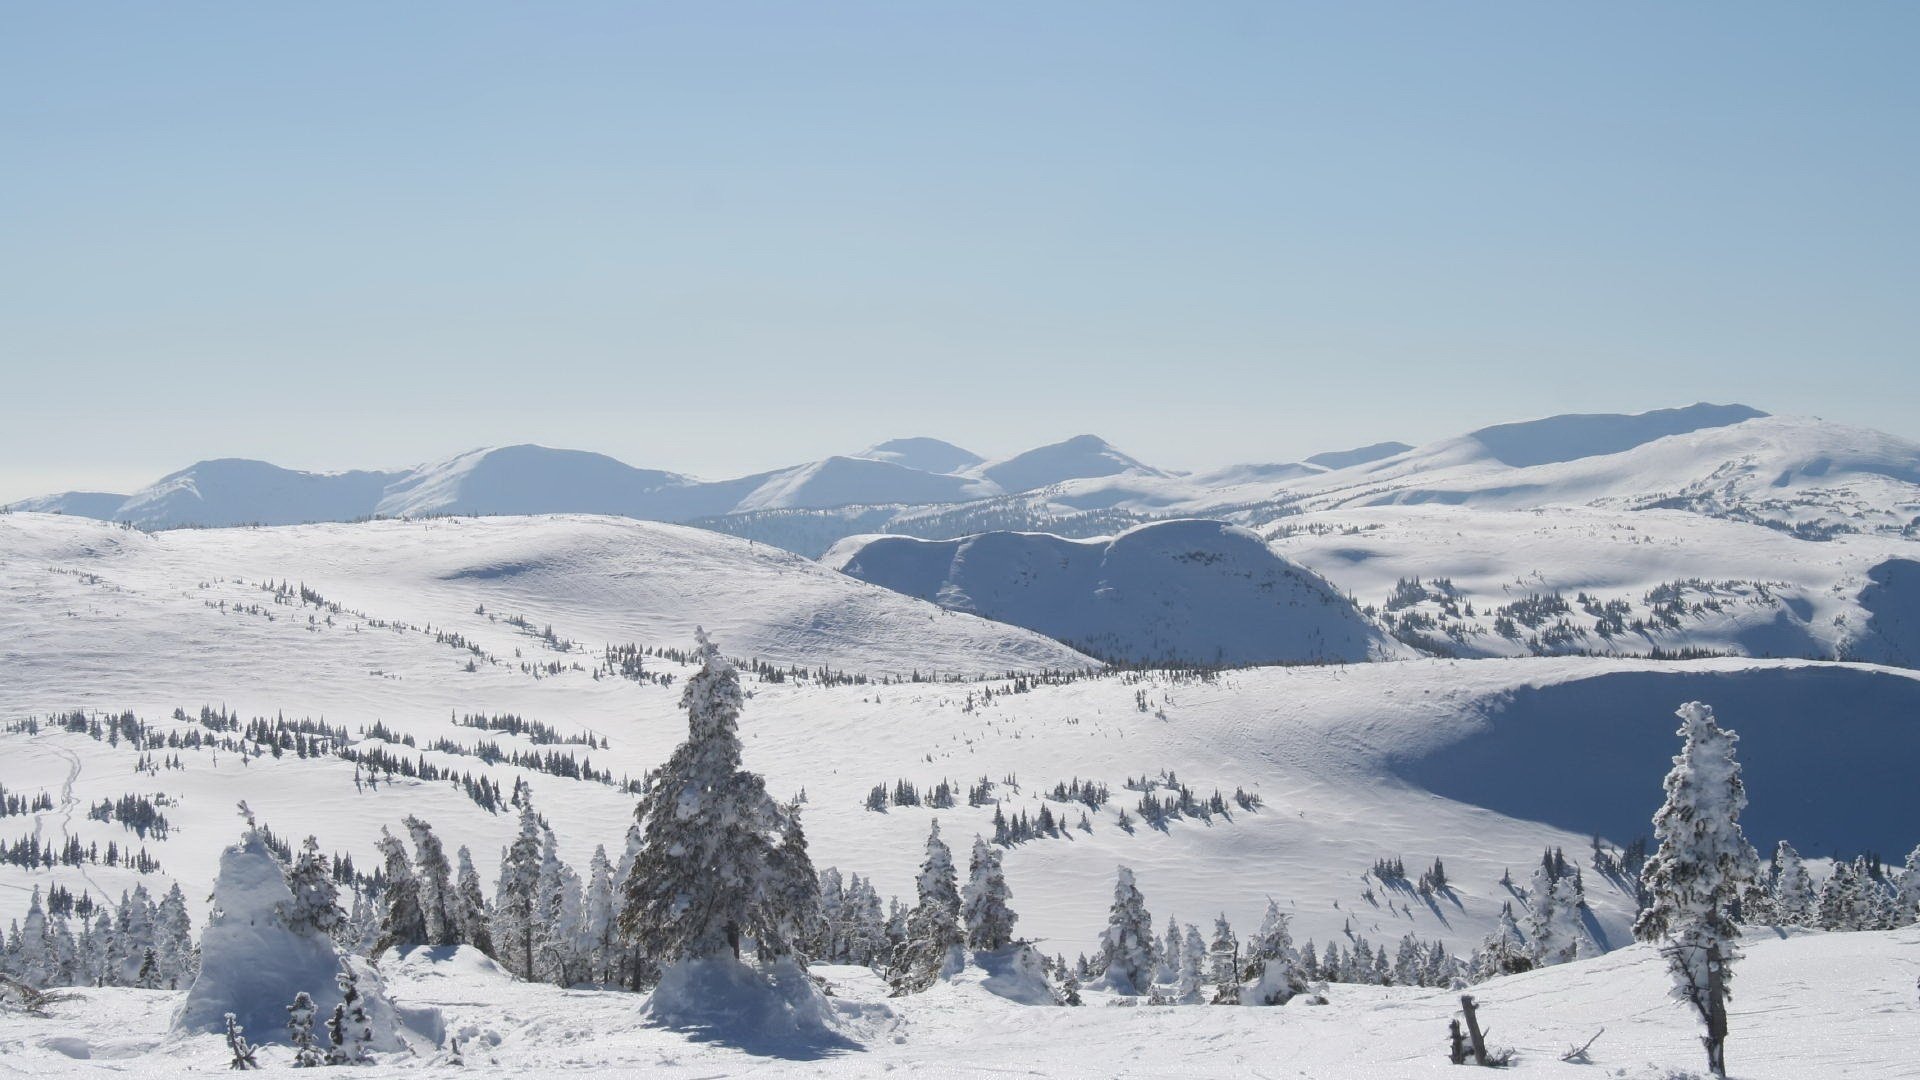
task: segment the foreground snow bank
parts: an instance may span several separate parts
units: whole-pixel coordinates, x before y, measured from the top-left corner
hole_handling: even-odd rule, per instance
[[[668,968],[640,1011],[646,1023],[680,1032],[694,1039],[736,1046],[756,1054],[780,1057],[811,1057],[839,1051],[861,1049],[856,1037],[862,1029],[893,1014],[884,1006],[830,1000],[802,968],[787,960],[760,969],[729,957],[684,960]]]

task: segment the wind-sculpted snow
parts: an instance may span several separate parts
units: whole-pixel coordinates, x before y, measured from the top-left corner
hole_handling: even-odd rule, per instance
[[[1071,541],[1043,534],[993,533],[941,542],[892,537],[846,542],[826,558],[849,575],[947,607],[1035,630],[1107,659],[1134,662],[1228,664],[1362,661],[1405,653],[1320,578],[1274,554],[1254,533],[1213,521],[1173,521],[1134,528],[1110,540]]]

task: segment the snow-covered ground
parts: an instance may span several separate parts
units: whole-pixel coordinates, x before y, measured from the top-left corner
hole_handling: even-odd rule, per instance
[[[1112,1008],[1096,993],[1079,1009],[1027,1007],[990,995],[971,976],[906,999],[884,999],[885,986],[861,968],[816,968],[843,1000],[871,1003],[832,1045],[768,1047],[737,1039],[696,1040],[636,1021],[642,1000],[631,994],[516,984],[470,952],[433,960],[420,951],[383,962],[395,1004],[438,1009],[447,1033],[459,1039],[464,1071],[485,1075],[542,1076],[577,1070],[600,1076],[722,1077],[727,1076],[1156,1077],[1179,1076],[1383,1080],[1464,1075],[1445,1058],[1447,1021],[1459,1012],[1456,992],[1335,985],[1325,1006]],[[1913,1047],[1920,1042],[1920,929],[1885,932],[1749,936],[1731,1004],[1730,1075],[1741,1080],[1895,1080],[1913,1076]],[[1632,946],[1596,959],[1493,980],[1472,988],[1492,1045],[1517,1051],[1512,1075],[1666,1080],[1705,1075],[1697,1030],[1689,1010],[1665,998],[1667,976],[1651,946]],[[22,1076],[179,1075],[224,1070],[229,1057],[219,1036],[170,1037],[166,1025],[178,993],[124,989],[82,990],[45,1020],[0,1014],[0,1072]],[[403,1074],[423,1064],[452,1065],[449,1050],[423,1047],[416,1053],[387,1054],[367,1075]],[[1563,1063],[1560,1056],[1596,1035],[1586,1065]],[[268,1068],[286,1065],[290,1050],[266,1046],[259,1057]]]

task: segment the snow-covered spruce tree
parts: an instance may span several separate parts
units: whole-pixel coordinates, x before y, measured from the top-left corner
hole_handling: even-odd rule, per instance
[[[908,918],[906,939],[896,951],[892,979],[896,994],[916,993],[930,987],[941,977],[955,973],[964,962],[961,948],[967,936],[961,922],[961,905],[956,872],[950,850],[941,838],[937,819],[932,823],[926,846],[926,852],[916,884],[917,901]]]
[[[1199,1004],[1204,1001],[1203,984],[1207,952],[1205,942],[1196,926],[1188,923],[1184,932],[1179,973],[1177,978],[1174,1001],[1184,1005]]]
[[[1514,916],[1511,902],[1504,904],[1495,930],[1491,932],[1471,958],[1469,978],[1476,982],[1502,975],[1531,970],[1533,966],[1532,952]]]
[[[320,852],[316,837],[308,836],[288,872],[287,883],[293,897],[282,917],[290,929],[298,933],[319,933],[331,936],[341,929],[347,918],[339,904],[338,891],[327,856]]]
[[[491,936],[497,951],[495,955],[509,971],[524,980],[533,979],[536,908],[542,862],[542,827],[529,795],[522,798],[518,833],[503,853],[493,909]]]
[[[781,899],[801,891],[780,879],[794,864],[778,855],[787,827],[786,815],[767,793],[762,777],[743,768],[738,724],[743,698],[737,670],[702,631],[694,659],[702,666],[687,681],[681,698],[689,719],[689,736],[651,777],[635,811],[643,839],[622,889],[621,932],[662,969],[685,962],[739,961],[744,943],[752,942],[762,963],[791,958],[795,947],[788,935],[802,920],[780,908]],[[719,979],[737,978],[706,965]],[[686,967],[681,975],[692,979],[694,967]]]
[[[596,845],[588,870],[583,903],[583,956],[589,980],[603,984],[611,981],[613,965],[617,958],[618,948],[614,924],[614,891],[612,881],[612,866],[604,845]]]
[[[421,889],[402,842],[383,827],[381,837],[376,843],[384,858],[384,873],[387,880],[384,893],[385,907],[381,924],[380,937],[371,954],[376,958],[390,948],[401,948],[426,942],[428,938],[427,920],[421,902]]]
[[[1810,926],[1814,914],[1816,898],[1815,886],[1802,858],[1787,841],[1781,840],[1775,850],[1772,886],[1775,914],[1783,926]]]
[[[534,949],[534,979],[565,987],[578,981],[580,947],[584,938],[584,917],[579,876],[558,857],[556,837],[549,829],[543,836],[542,869],[539,879],[535,918]]]
[[[1265,1006],[1282,1005],[1306,988],[1310,976],[1305,968],[1302,957],[1295,952],[1286,916],[1271,899],[1259,930],[1248,942],[1241,974],[1243,984],[1239,989],[1239,1002],[1244,1005]]]
[[[1903,870],[1899,876],[1896,904],[1896,924],[1903,926],[1920,922],[1920,845],[1916,847],[1906,858]]]
[[[1589,938],[1580,916],[1579,901],[1571,873],[1554,877],[1549,867],[1543,865],[1536,868],[1528,893],[1530,908],[1528,930],[1532,940],[1532,960],[1535,967],[1552,966],[1572,961],[1590,953]]]
[[[846,881],[837,867],[830,866],[819,873],[819,888],[823,926],[823,937],[819,951],[813,954],[816,959],[831,963],[848,963],[846,945],[848,938],[846,894]]]
[[[1206,981],[1212,988],[1210,1001],[1214,1004],[1240,1004],[1239,942],[1223,912],[1217,916],[1213,935],[1208,947],[1207,956]]]
[[[1170,984],[1177,981],[1179,976],[1179,959],[1183,951],[1184,934],[1176,919],[1170,913],[1163,937],[1158,945],[1156,953],[1155,981]]]
[[[155,948],[160,985],[168,989],[178,989],[191,981],[197,967],[197,952],[193,941],[191,921],[184,894],[179,884],[175,882],[156,909],[155,928]]]
[[[990,951],[1012,944],[1014,924],[1019,917],[1009,908],[1010,891],[1005,880],[999,850],[976,835],[970,858],[968,882],[963,892],[962,907],[968,947],[975,950]]]
[[[644,832],[637,820],[629,824],[624,841],[622,856],[613,871],[613,927],[618,949],[612,979],[627,988],[636,991],[649,982],[657,972],[637,945],[625,939],[620,930],[626,905],[624,884],[631,875],[633,866],[644,843]]]
[[[1143,995],[1151,991],[1155,969],[1155,952],[1152,921],[1130,868],[1122,866],[1118,868],[1108,925],[1102,936],[1098,966],[1104,974],[1108,987],[1118,994]]]
[[[774,853],[771,869],[773,880],[772,908],[784,922],[780,935],[804,964],[806,960],[819,956],[825,945],[826,930],[819,876],[812,862],[801,822],[801,802],[795,799],[784,807],[780,843]]]
[[[491,919],[480,878],[468,848],[462,845],[457,854],[457,868],[455,911],[461,941],[490,956],[495,953],[490,927]]]
[[[335,978],[339,998],[327,1026],[330,1044],[324,1063],[330,1066],[371,1064],[372,1060],[369,1051],[376,1041],[373,1022],[358,984],[358,977],[351,967],[343,963]]]
[[[40,888],[36,885],[31,893],[30,906],[23,925],[15,933],[7,935],[7,969],[19,980],[36,989],[46,989],[58,982],[47,930],[47,921]]]
[[[1634,924],[1635,937],[1642,941],[1660,941],[1674,982],[1674,996],[1690,1004],[1706,1025],[1705,1046],[1711,1072],[1725,1076],[1726,1005],[1739,932],[1731,914],[1742,887],[1754,878],[1757,859],[1737,821],[1747,802],[1736,756],[1737,734],[1719,727],[1709,706],[1691,701],[1678,709],[1683,746],[1665,780],[1666,801],[1652,819],[1659,846],[1642,874],[1651,902]]]
[[[317,1041],[313,1027],[317,1005],[306,991],[299,991],[292,1002],[287,1008],[289,1041],[295,1052],[292,1066],[297,1068],[316,1067],[324,1064],[325,1056]]]
[[[414,865],[419,884],[418,895],[426,930],[425,943],[434,946],[447,946],[460,944],[452,877],[452,869],[441,842],[427,822],[410,814],[402,821],[414,845]]]

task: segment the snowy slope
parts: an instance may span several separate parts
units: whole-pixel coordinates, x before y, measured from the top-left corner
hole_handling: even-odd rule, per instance
[[[822,560],[851,576],[960,611],[1036,630],[1103,658],[1131,662],[1226,664],[1362,661],[1407,653],[1316,575],[1274,554],[1254,533],[1213,521],[1170,521],[1139,527],[1109,540],[1070,540],[1034,533],[990,533],[951,541],[926,541],[904,537],[858,538],[842,542]]]
[[[1285,518],[1266,530],[1278,552],[1315,570],[1402,629],[1401,637],[1460,656],[1578,652],[1631,655],[1692,649],[1748,655],[1871,660],[1905,665],[1920,657],[1912,633],[1920,608],[1920,581],[1906,571],[1914,544],[1898,538],[1844,535],[1824,544],[1799,540],[1781,531],[1666,509],[1630,513],[1582,506],[1507,512],[1444,505],[1347,507]],[[1504,633],[1496,623],[1504,614],[1511,620]]]
[[[1302,940],[1351,932],[1387,942],[1409,932],[1469,948],[1513,896],[1498,883],[1555,844],[1581,860],[1594,830],[1623,845],[1658,803],[1677,703],[1691,697],[1721,705],[1750,769],[1752,839],[1765,849],[1783,834],[1812,853],[1912,847],[1906,789],[1859,770],[1897,769],[1920,753],[1920,678],[1873,667],[1732,660],[1680,664],[1559,658],[1252,669],[1201,679],[1130,673],[1060,682],[845,684],[751,674],[743,733],[748,761],[779,795],[803,791],[814,860],[871,875],[885,893],[909,893],[929,821],[938,816],[950,838],[989,830],[994,807],[864,809],[875,783],[994,780],[1005,813],[1061,814],[1066,832],[1013,847],[1006,859],[1022,930],[1071,955],[1093,946],[1118,862],[1134,866],[1155,916],[1195,921],[1222,909],[1242,928],[1256,921],[1268,894],[1281,900]],[[417,744],[392,750],[456,770],[529,781],[570,862],[621,839],[633,800],[616,787],[425,748],[437,739],[528,748],[524,741],[455,725],[459,713],[510,713],[607,739],[606,748],[563,750],[628,779],[661,761],[685,731],[676,686],[626,679],[602,666],[606,643],[678,644],[666,632],[701,619],[737,654],[775,655],[778,648],[917,661],[921,671],[1072,657],[1045,639],[901,598],[791,557],[708,536],[716,550],[689,550],[675,539],[691,530],[598,520],[394,523],[150,535],[54,517],[0,517],[1,719],[11,722],[77,709],[133,713],[162,732],[199,730],[202,705],[253,717],[311,718],[362,732],[378,721]],[[87,818],[85,807],[132,792],[167,794],[174,831],[143,843],[197,901],[238,824],[231,807],[244,798],[268,823],[369,861],[381,827],[416,812],[490,867],[513,822],[480,809],[454,785],[398,780],[363,790],[344,760],[180,752],[181,767],[136,774],[138,751],[62,730],[0,735],[0,785],[54,797],[54,812],[0,820],[0,836],[135,843],[126,826]],[[1261,806],[1125,829],[1117,815],[1139,798],[1124,782],[1166,770],[1197,791],[1259,794]],[[35,880],[117,895],[133,873],[101,866],[33,873],[0,867],[0,918],[17,917]],[[1410,868],[1444,857],[1456,891],[1432,906],[1361,878],[1380,856],[1401,856]],[[1592,770],[1588,786],[1515,790],[1462,787],[1450,754],[1498,765],[1500,776]],[[1623,942],[1633,903],[1616,885],[1588,875],[1596,932],[1608,945]],[[1105,782],[1114,797],[1079,826],[1077,805],[1042,802],[1044,792],[1075,777]],[[642,610],[674,595],[641,568],[622,578],[607,565],[682,571],[685,607],[670,615]],[[835,608],[873,603],[867,640],[836,644]],[[757,607],[787,589],[824,622],[773,622]],[[1536,731],[1493,759],[1480,743],[1491,728]],[[338,608],[260,587],[285,579]],[[648,672],[684,676],[671,659],[646,657]]]
[[[463,1074],[520,1077],[578,1071],[600,1077],[686,1079],[743,1076],[1126,1077],[1287,1078],[1291,1080],[1453,1080],[1463,1073],[1443,1056],[1448,1020],[1458,1015],[1458,994],[1444,990],[1339,985],[1323,1008],[1026,1008],[962,983],[903,999],[885,999],[885,984],[856,968],[819,968],[841,999],[867,1006],[868,1015],[833,1052],[794,1050],[785,1058],[752,1054],[745,1036],[695,1040],[637,1023],[634,996],[515,983],[466,951],[435,963],[420,952],[388,961],[390,990],[401,1005],[438,1009],[465,1046]],[[1894,1080],[1911,1075],[1911,1047],[1920,1023],[1912,986],[1920,967],[1920,931],[1749,937],[1730,1008],[1729,1066],[1741,1080]],[[1705,1075],[1696,1025],[1682,1006],[1666,999],[1666,975],[1651,946],[1634,946],[1602,958],[1493,980],[1473,988],[1495,1047],[1514,1047],[1518,1059],[1499,1075],[1667,1080]],[[226,1049],[213,1035],[176,1041],[164,1029],[175,993],[112,988],[84,991],[45,1021],[0,1014],[0,1043],[23,1076],[114,1076],[136,1063],[142,1076],[187,1076],[226,1069]],[[400,1075],[419,1067],[453,1067],[442,1057],[422,1057],[377,1068],[370,1075]],[[1561,1054],[1591,1040],[1590,1065],[1563,1064]],[[260,1054],[267,1068],[284,1067],[288,1052],[275,1046]]]

